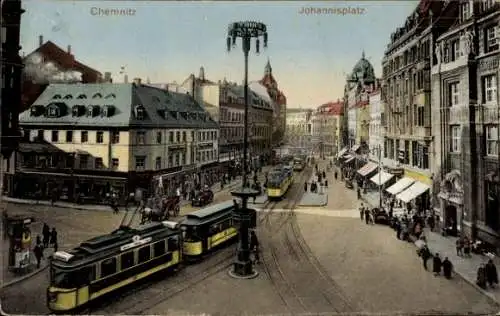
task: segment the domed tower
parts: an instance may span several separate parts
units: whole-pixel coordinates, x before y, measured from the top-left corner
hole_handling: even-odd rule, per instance
[[[369,84],[374,83],[376,79],[373,66],[371,64],[365,57],[365,55],[364,51],[363,51],[361,59],[356,63],[351,74],[350,79],[349,81],[354,82],[361,82],[365,84]]]

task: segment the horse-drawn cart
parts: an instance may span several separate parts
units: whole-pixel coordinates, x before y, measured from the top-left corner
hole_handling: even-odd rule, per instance
[[[148,200],[145,206],[141,211],[141,223],[153,221],[162,221],[169,220],[170,216],[177,217],[180,212],[180,196],[174,196],[172,197],[165,197],[153,199]]]

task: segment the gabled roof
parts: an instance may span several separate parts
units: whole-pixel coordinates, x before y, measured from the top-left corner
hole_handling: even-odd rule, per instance
[[[50,41],[47,41],[31,53],[25,57],[25,59],[36,53],[40,54],[44,56],[51,61],[57,64],[61,67],[67,70],[76,70],[84,72],[90,72],[100,76],[103,75],[98,71],[76,60],[75,60],[74,56],[58,46],[54,43]]]
[[[343,115],[344,107],[344,105],[342,101],[338,101],[336,102],[329,102],[318,107],[317,111],[320,112],[327,114],[334,115]]]
[[[44,115],[36,116],[31,115],[31,109],[20,114],[20,123],[24,125],[93,126],[102,128],[111,127],[175,128],[217,128],[217,123],[210,118],[205,110],[189,95],[175,92],[171,92],[145,85],[136,85],[132,83],[114,83],[82,84],[51,84],[32,105],[44,107],[56,103],[65,109],[60,117],[48,117]],[[90,106],[98,106],[100,110],[105,106],[113,106],[115,112],[108,117],[99,115],[92,117],[86,115],[78,116],[72,116],[72,108],[77,105],[85,106],[86,110]],[[189,117],[185,119],[180,114],[177,119],[171,112],[182,112],[204,114],[208,116],[207,120]],[[144,107],[145,115],[144,119],[138,120],[134,114],[135,108],[140,104]],[[164,118],[160,112],[164,113]]]

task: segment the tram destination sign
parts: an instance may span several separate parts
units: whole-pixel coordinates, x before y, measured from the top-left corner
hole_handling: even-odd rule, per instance
[[[134,248],[144,244],[148,243],[152,241],[152,237],[148,237],[143,239],[140,238],[140,236],[135,236],[132,238],[133,242],[124,245],[120,247],[120,251],[126,251],[126,250]]]

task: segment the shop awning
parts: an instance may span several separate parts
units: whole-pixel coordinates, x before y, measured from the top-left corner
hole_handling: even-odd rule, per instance
[[[393,185],[390,187],[386,189],[386,191],[394,195],[396,195],[404,190],[414,183],[415,181],[414,179],[406,177],[404,177],[398,181]]]
[[[366,164],[361,168],[357,171],[361,176],[366,176],[370,174],[372,172],[378,168],[378,166],[377,164],[372,162],[369,162]]]
[[[351,150],[354,154],[360,147],[360,145],[353,145],[355,146],[351,147],[350,152]]]
[[[383,185],[387,182],[394,177],[394,175],[384,171],[382,171],[378,173],[370,179],[373,183],[377,184],[378,186]]]
[[[339,158],[345,154],[348,150],[348,148],[344,148],[337,154],[337,158]]]
[[[416,182],[405,190],[398,194],[397,194],[396,198],[406,203],[410,202],[411,201],[421,195],[425,192],[430,188],[428,185],[423,183],[419,181],[416,181]]]

